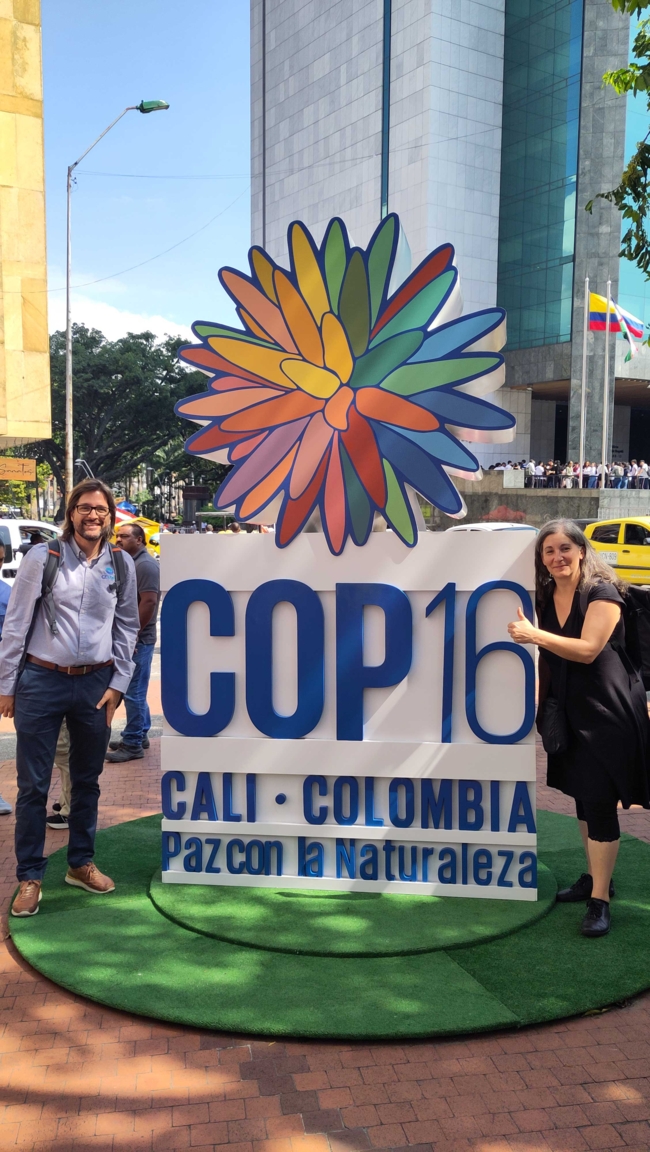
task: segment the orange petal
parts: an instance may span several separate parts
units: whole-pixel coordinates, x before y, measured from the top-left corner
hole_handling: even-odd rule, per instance
[[[265,400],[276,398],[282,395],[273,389],[261,387],[248,388],[240,388],[225,392],[216,392],[212,395],[195,400],[190,401],[179,406],[178,410],[181,415],[191,418],[195,416],[200,419],[211,418],[228,415],[258,404]]]
[[[250,256],[254,272],[264,292],[273,303],[278,303],[273,283],[273,275],[274,265],[262,248],[252,247]]]
[[[297,390],[282,396],[266,401],[235,415],[229,416],[221,425],[225,431],[242,431],[264,429],[288,423],[306,416],[312,415],[323,407],[323,403]]]
[[[294,445],[290,451],[264,480],[248,493],[240,508],[239,515],[244,519],[258,511],[266,505],[271,500],[286,477],[294,460],[298,446]]]
[[[307,489],[296,499],[289,499],[283,509],[277,529],[278,541],[281,547],[287,545],[301,530],[313,511],[315,503],[321,490],[326,472],[329,453],[327,450],[316,472]]]
[[[270,339],[268,335],[256,322],[244,308],[237,308],[237,313],[244,324],[253,335],[266,341]]]
[[[425,409],[403,398],[374,387],[360,388],[356,394],[356,406],[362,415],[387,423],[417,431],[433,431],[439,427],[439,421]]]
[[[323,314],[330,310],[330,304],[323,278],[310,238],[301,223],[295,222],[290,229],[290,244],[294,268],[300,292],[307,303],[317,324],[320,325]]]
[[[266,381],[260,381],[258,384],[256,377],[252,375],[240,377],[230,375],[219,377],[211,381],[209,386],[212,391],[219,392],[229,391],[233,389],[241,389],[254,387],[268,389],[273,391],[277,395],[284,393],[288,390],[288,386],[271,385]]]
[[[339,376],[343,383],[347,383],[354,367],[354,363],[345,331],[338,318],[332,312],[326,312],[322,319],[322,337],[324,349],[325,365]]]
[[[345,536],[346,512],[346,502],[344,482],[339,449],[339,434],[335,433],[333,445],[326,476],[324,499],[324,507],[325,519],[333,552],[338,555],[342,550]]]
[[[323,348],[319,330],[310,311],[302,297],[286,274],[280,270],[274,272],[274,284],[279,304],[288,327],[301,355],[308,361],[321,367],[324,363]]]
[[[230,363],[221,356],[203,346],[188,346],[181,351],[180,355],[182,359],[202,370],[209,372],[228,372],[244,378],[249,382],[256,380],[265,385],[265,380],[260,379],[244,369]],[[291,386],[285,379],[284,386]]]
[[[323,418],[322,414],[318,412],[312,418],[306,428],[299,445],[298,453],[291,478],[290,491],[290,499],[297,499],[309,485],[329,445],[333,435],[333,430]]]
[[[349,423],[348,412],[351,404],[354,398],[354,392],[347,386],[343,386],[338,391],[327,403],[324,410],[324,415],[327,422],[333,427],[342,431],[347,431]]]
[[[236,303],[246,309],[249,314],[253,316],[261,327],[280,347],[292,352],[297,351],[278,306],[273,303],[245,277],[235,271],[225,268],[220,274],[223,285]]]
[[[246,457],[262,442],[266,435],[265,432],[239,443],[231,450],[229,458],[231,463],[235,462]]]
[[[342,434],[341,440],[347,452],[363,486],[378,508],[384,508],[386,501],[386,489],[385,476],[376,442],[370,426],[353,405],[349,412],[349,431]]]
[[[228,366],[232,365],[253,373],[264,380],[279,384],[287,388],[292,386],[290,381],[281,369],[280,365],[287,358],[285,353],[243,340],[226,337],[210,337],[208,342],[220,355],[230,362]]]

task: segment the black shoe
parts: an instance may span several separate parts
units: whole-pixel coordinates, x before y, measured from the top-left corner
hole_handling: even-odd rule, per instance
[[[585,902],[590,899],[593,887],[593,879],[591,875],[583,873],[577,881],[571,886],[558,891],[556,898],[557,902]],[[609,893],[611,899],[615,896],[614,882],[610,880]]]
[[[68,817],[63,815],[59,812],[55,812],[46,818],[46,824],[49,828],[61,830],[68,829],[69,825],[68,822]]]
[[[597,937],[606,935],[610,931],[611,923],[609,902],[602,900],[593,898],[589,900],[587,907],[587,912],[582,922],[580,930],[582,935],[589,937]]]
[[[125,747],[124,743],[122,739],[118,740],[113,740],[109,742],[109,749],[112,751]],[[142,748],[145,750],[149,749],[150,743],[148,736],[144,736],[142,742]]]
[[[142,747],[132,747],[122,744],[121,746],[106,755],[105,760],[111,763],[121,763],[145,757]]]

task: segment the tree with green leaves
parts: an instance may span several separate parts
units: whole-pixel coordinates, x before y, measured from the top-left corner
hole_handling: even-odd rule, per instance
[[[650,190],[648,186],[650,171],[650,130],[644,139],[638,142],[636,150],[626,166],[619,184],[616,188],[598,194],[597,198],[603,198],[616,206],[630,225],[623,236],[620,255],[632,261],[650,278],[650,239],[646,225],[646,219],[650,210]],[[645,93],[650,111],[650,18],[640,19],[633,45],[633,58],[627,67],[605,73],[603,79],[620,95]],[[611,0],[614,10],[638,19],[650,6],[650,0]],[[592,212],[593,200],[586,205],[586,210]]]
[[[183,340],[170,337],[159,343],[151,332],[131,333],[115,341],[108,341],[99,330],[73,325],[74,457],[85,461],[93,474],[119,487],[143,465],[152,469],[154,486],[172,475],[177,482],[187,479],[217,487],[224,475],[224,466],[189,458],[182,448],[189,429],[173,412],[176,402],[191,393],[205,391],[206,379],[203,373],[186,369],[178,360],[176,353]],[[65,333],[55,332],[50,341],[53,434],[51,439],[30,446],[39,460],[48,463],[60,487],[64,488],[65,454]]]

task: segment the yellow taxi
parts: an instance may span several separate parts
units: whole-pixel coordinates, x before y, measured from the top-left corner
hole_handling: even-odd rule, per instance
[[[159,522],[151,520],[142,516],[138,516],[122,521],[122,523],[137,523],[143,528],[145,535],[145,541],[148,552],[153,556],[159,560],[160,552],[159,532],[160,526]],[[115,532],[112,538],[112,543],[116,542]],[[116,523],[116,529],[120,526]]]
[[[650,517],[631,517],[614,520],[600,521],[587,525],[583,531],[596,550],[616,571],[621,578],[632,584],[643,585],[650,585]]]

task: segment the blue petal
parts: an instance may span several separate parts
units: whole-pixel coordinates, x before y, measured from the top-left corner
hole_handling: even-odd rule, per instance
[[[420,432],[388,425],[397,434],[407,438],[426,452],[431,457],[443,464],[473,472],[478,471],[480,466],[478,460],[452,436],[442,431]]]
[[[463,427],[484,430],[499,430],[511,428],[516,424],[516,418],[510,413],[500,407],[478,397],[474,397],[441,387],[410,396],[409,400],[425,408],[444,421]]]
[[[504,320],[505,313],[502,309],[496,308],[482,311],[462,317],[443,325],[428,336],[422,345],[409,361],[411,363],[441,358],[453,352],[457,352],[478,340],[482,336],[496,327]]]
[[[382,455],[388,459],[395,470],[425,498],[441,510],[454,515],[462,509],[462,501],[455,487],[445,472],[419,447],[391,428],[371,420],[372,426]]]

